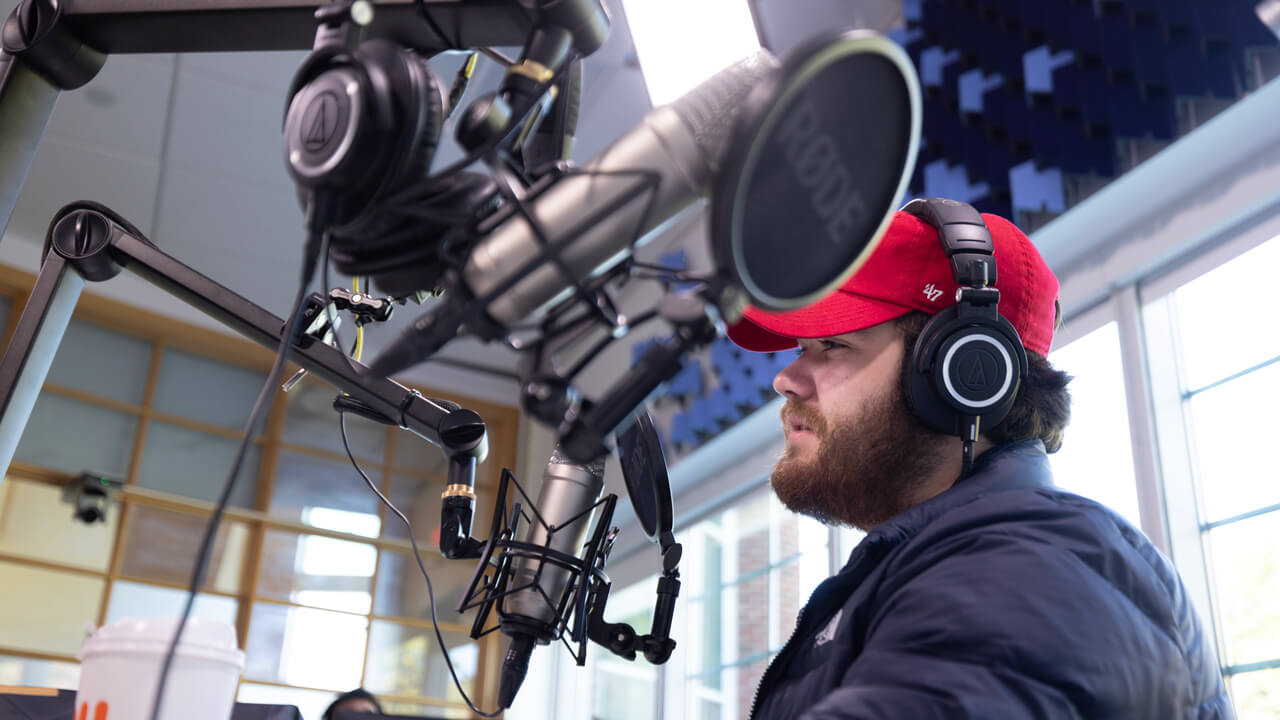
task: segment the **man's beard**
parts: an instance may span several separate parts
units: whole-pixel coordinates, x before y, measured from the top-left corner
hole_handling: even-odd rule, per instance
[[[784,418],[801,422],[812,430],[818,445],[805,460],[794,457],[796,448],[789,445],[771,474],[771,485],[782,503],[792,511],[811,516],[826,524],[843,525],[869,530],[925,499],[919,496],[930,474],[945,460],[944,436],[925,427],[907,411],[896,387],[890,387],[882,394],[868,399],[856,414],[831,424],[817,410],[789,400],[781,413]]]

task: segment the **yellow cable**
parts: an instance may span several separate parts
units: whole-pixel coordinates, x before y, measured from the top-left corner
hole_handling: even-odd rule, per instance
[[[358,363],[361,359],[363,344],[364,330],[363,325],[357,323],[356,330],[356,340],[353,352],[353,357]],[[358,278],[353,277],[353,292],[359,293],[360,291]]]
[[[478,57],[479,52],[472,52],[463,66],[463,76],[469,79],[472,76]]]

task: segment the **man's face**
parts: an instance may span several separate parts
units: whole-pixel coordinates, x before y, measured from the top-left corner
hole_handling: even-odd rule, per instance
[[[787,399],[781,415],[787,446],[772,475],[772,486],[782,502],[793,511],[809,515],[824,522],[870,529],[924,499],[921,494],[929,476],[942,462],[944,437],[925,428],[905,408],[900,391],[904,345],[901,330],[891,321],[864,330],[824,339],[800,339],[800,356],[774,378],[774,389]]]

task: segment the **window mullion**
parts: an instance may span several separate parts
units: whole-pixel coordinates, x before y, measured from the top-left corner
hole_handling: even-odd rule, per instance
[[[1165,508],[1165,520],[1169,541],[1168,552],[1178,569],[1188,593],[1201,617],[1212,622],[1214,627],[1213,642],[1219,658],[1224,658],[1217,640],[1222,637],[1221,626],[1210,591],[1210,572],[1204,536],[1201,529],[1199,505],[1192,470],[1191,441],[1182,394],[1178,363],[1180,357],[1172,297],[1167,295],[1147,304],[1142,310],[1153,425]]]
[[[1153,401],[1151,379],[1148,373],[1146,337],[1144,337],[1140,302],[1136,285],[1130,285],[1115,293],[1114,308],[1118,331],[1135,477],[1142,530],[1157,548],[1170,555],[1171,544],[1164,493],[1160,480],[1160,461],[1153,414]]]

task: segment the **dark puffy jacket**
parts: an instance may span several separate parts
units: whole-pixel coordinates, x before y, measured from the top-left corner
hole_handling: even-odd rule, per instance
[[[1137,529],[1095,502],[1055,489],[1042,443],[1032,439],[993,449],[978,459],[973,472],[950,489],[873,529],[855,549],[843,571],[820,584],[799,616],[796,632],[762,677],[752,719],[958,718],[1213,719],[1234,717],[1211,644],[1174,568]]]

